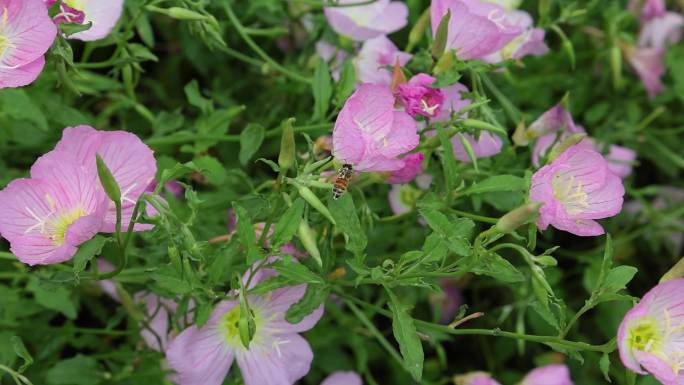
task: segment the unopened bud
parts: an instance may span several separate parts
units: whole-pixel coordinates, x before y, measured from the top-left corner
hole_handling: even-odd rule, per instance
[[[167,9],[167,15],[175,19],[181,20],[200,21],[208,19],[206,15],[187,9],[179,7],[172,7]]]
[[[660,283],[679,278],[684,277],[684,257],[683,257],[665,274],[664,274],[660,280]]]
[[[298,235],[301,242],[308,254],[317,262],[319,266],[323,266],[322,265],[321,255],[317,245],[315,235],[313,231],[310,227],[306,218],[300,222],[298,229]]]
[[[409,34],[408,43],[406,51],[409,52],[421,41],[430,22],[430,10],[428,7],[419,18],[412,28]]]
[[[451,10],[449,9],[445,15],[441,19],[437,29],[433,43],[432,50],[433,57],[437,58],[441,58],[445,50],[448,36],[448,31],[449,21],[451,17]]]
[[[294,165],[296,148],[293,124],[295,120],[294,118],[288,118],[282,124],[281,146],[278,161],[279,166],[282,172],[284,173]]]
[[[541,202],[529,202],[511,211],[500,218],[496,224],[496,229],[502,233],[508,233],[512,232],[521,226],[537,217],[540,208],[542,204]]]
[[[582,141],[587,135],[584,133],[577,133],[569,136],[552,148],[549,152],[548,158],[548,162],[551,162],[557,158],[561,154],[567,150],[570,147]]]

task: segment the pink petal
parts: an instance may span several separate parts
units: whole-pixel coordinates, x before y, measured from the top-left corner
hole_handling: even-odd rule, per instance
[[[325,7],[324,12],[330,26],[338,33],[358,41],[364,41],[393,32],[404,27],[407,23],[408,9],[405,4],[398,2],[391,2],[388,0],[380,0],[372,3],[358,6],[334,7]],[[345,0],[339,3],[343,4],[355,3],[355,0],[349,1]]]
[[[92,22],[92,25],[90,29],[70,36],[70,38],[86,41],[92,41],[102,39],[109,35],[117,23],[123,11],[124,0],[109,0],[105,1],[97,0],[83,0],[84,8],[80,10],[85,13],[85,23]]]
[[[574,385],[573,381],[571,380],[569,370],[566,365],[554,364],[556,365],[549,365],[532,370],[522,381],[522,385]]]
[[[628,368],[636,373],[643,375],[647,373],[642,369],[629,344],[629,336],[627,332],[631,322],[636,321],[648,315],[648,310],[646,304],[639,303],[627,312],[623,318],[618,329],[616,341],[618,346],[619,353],[622,363]]]
[[[642,28],[639,35],[638,45],[662,49],[671,44],[675,44],[681,39],[682,33],[682,27],[684,24],[684,16],[674,12],[668,12],[661,16],[654,18],[643,24]]]
[[[395,157],[412,150],[418,145],[420,138],[417,132],[417,128],[415,120],[403,111],[395,111],[394,114],[393,124],[391,132],[387,134],[386,141],[382,142],[383,147],[380,147],[380,152],[387,157]]]
[[[173,339],[166,350],[166,357],[171,368],[177,372],[173,380],[180,385],[221,385],[229,371],[235,354],[228,345],[217,324],[221,316],[235,306],[236,302],[224,302],[218,306],[212,315],[212,317],[202,329],[193,326],[186,329]]]
[[[360,83],[369,83],[390,85],[391,81],[391,72],[382,66],[393,66],[399,58],[399,65],[404,66],[413,55],[402,52],[386,36],[382,35],[372,39],[365,41],[358,55],[356,62],[358,79]]]
[[[672,366],[657,356],[646,352],[636,351],[635,356],[638,361],[645,370],[650,373],[659,381],[664,385],[684,385],[684,373],[679,374],[673,371]]]
[[[394,184],[400,184],[407,183],[413,180],[419,174],[423,171],[422,166],[422,162],[424,159],[424,153],[414,153],[406,156],[401,159],[405,162],[403,168],[399,170],[393,172],[387,180],[387,183]]]
[[[634,69],[644,85],[650,98],[654,98],[658,94],[663,91],[664,87],[660,78],[665,72],[665,67],[663,63],[664,49],[645,47],[630,47],[627,51],[627,58],[629,62]]]
[[[336,372],[327,377],[320,385],[362,385],[363,383],[361,378],[356,372],[348,371],[344,372],[340,371],[341,372]]]
[[[9,39],[10,45],[0,58],[0,67],[20,67],[36,61],[42,57],[52,44],[56,35],[57,29],[48,14],[47,9],[41,0],[0,0],[0,10],[5,11],[0,17],[7,21],[2,32],[5,38]]]
[[[476,158],[481,158],[494,156],[500,152],[503,144],[502,139],[496,135],[488,132],[481,132],[476,140],[472,135],[467,134],[463,134],[471,146]],[[452,140],[453,151],[456,159],[466,162],[470,162],[470,158],[467,153],[463,144],[458,137],[454,137]]]
[[[45,64],[45,58],[41,56],[34,61],[14,69],[0,67],[0,88],[12,88],[25,86],[35,81],[41,72]]]
[[[579,236],[598,236],[602,235],[606,232],[599,223],[590,219],[577,219],[569,218],[558,215],[551,223],[554,227],[560,230],[566,231]]]
[[[619,177],[624,178],[628,176],[632,173],[632,163],[636,161],[637,153],[633,150],[629,148],[615,145],[609,145],[609,152],[607,156],[609,170]]]
[[[271,341],[265,341],[261,344],[251,344],[249,350],[239,350],[236,355],[237,363],[240,368],[245,385],[291,385],[308,373],[313,359],[313,353],[307,341],[297,334],[284,334],[276,337]]]

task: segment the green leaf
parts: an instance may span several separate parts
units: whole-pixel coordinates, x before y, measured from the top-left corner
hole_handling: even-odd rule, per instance
[[[289,279],[297,284],[323,284],[324,282],[322,278],[313,272],[303,264],[286,257],[275,262],[273,266],[279,274],[288,279]]]
[[[359,220],[353,200],[350,194],[345,194],[336,200],[330,200],[329,204],[331,212],[334,217],[338,227],[345,236],[345,248],[353,253],[357,257],[362,255],[367,245],[368,240]]]
[[[356,86],[356,70],[352,60],[348,59],[343,62],[343,64],[340,73],[340,75],[336,90],[336,103],[338,107],[342,107],[347,99],[353,92]]]
[[[614,268],[610,270],[603,285],[604,289],[610,292],[616,292],[625,288],[627,284],[631,281],[638,271],[638,269],[632,266],[623,265]]]
[[[64,287],[59,287],[48,289],[41,287],[37,278],[32,278],[27,286],[28,291],[32,292],[37,303],[46,308],[60,312],[68,318],[74,320],[77,314],[76,306],[70,297],[70,293],[68,289]]]
[[[189,282],[181,278],[176,270],[169,266],[165,266],[152,272],[150,276],[156,283],[161,288],[172,293],[179,294],[187,294],[191,292],[192,288]]]
[[[97,361],[93,358],[85,356],[79,354],[72,358],[61,361],[47,371],[45,378],[48,385],[95,385],[99,384],[104,380],[104,376],[98,369]]]
[[[438,124],[437,128],[439,140],[442,145],[443,149],[441,156],[442,166],[444,170],[444,175],[446,183],[446,190],[449,194],[458,186],[458,179],[457,162],[454,155],[451,140],[447,134],[446,129],[442,126]]]
[[[242,165],[246,165],[247,163],[259,149],[263,142],[265,135],[265,129],[261,124],[251,123],[244,128],[240,134],[240,145],[239,160]]]
[[[314,73],[312,88],[314,99],[314,110],[313,121],[321,121],[324,119],[329,108],[330,100],[332,93],[332,81],[327,63],[323,60],[319,60]]]
[[[42,131],[48,131],[49,127],[46,117],[41,106],[40,106],[33,101],[23,89],[10,89],[4,88],[0,94],[0,107],[2,107],[2,113],[6,114],[15,119],[29,121],[32,123]]]
[[[523,178],[511,175],[497,175],[495,176],[489,177],[473,185],[461,192],[462,195],[468,195],[479,194],[503,191],[526,191],[528,188],[526,180]]]
[[[81,245],[76,253],[73,258],[73,271],[76,276],[85,269],[88,262],[95,256],[100,254],[104,245],[109,240],[101,235],[96,235],[95,237],[87,241]]]
[[[448,31],[449,21],[451,17],[451,10],[448,8],[447,12],[441,19],[438,26],[437,31],[435,31],[435,38],[432,47],[432,55],[436,58],[440,58],[444,52],[446,47],[446,43],[448,36]]]
[[[284,213],[276,224],[271,240],[271,245],[274,250],[279,250],[280,246],[290,241],[298,230],[304,211],[306,205],[302,198],[298,198],[293,203]]]
[[[60,29],[67,37],[77,33],[82,32],[89,30],[92,26],[92,20],[87,23],[82,24],[78,23],[62,23],[58,24]]]
[[[280,169],[278,164],[268,159],[262,158],[260,158],[255,161],[259,162],[262,162],[268,165],[274,172],[279,173],[280,171]]]
[[[215,158],[208,155],[194,158],[193,162],[202,172],[206,179],[209,184],[216,185],[220,185],[224,183],[226,179],[226,171],[223,165]]]
[[[321,285],[307,285],[305,293],[299,301],[290,306],[286,313],[285,320],[291,324],[296,324],[300,322],[318,308],[327,299],[330,290],[327,286]]]
[[[328,208],[325,206],[314,192],[306,186],[298,184],[297,189],[300,196],[313,208],[320,213],[334,225],[336,225],[336,222]]]
[[[206,302],[200,304],[197,308],[195,315],[195,323],[198,328],[200,328],[205,325],[209,318],[212,312],[213,308],[213,304],[210,302]]]
[[[472,272],[479,275],[487,275],[505,283],[515,283],[524,281],[526,279],[519,270],[507,260],[495,253],[489,253],[485,254],[472,265],[468,267],[468,271]]]
[[[18,372],[23,373],[29,366],[33,364],[34,360],[30,353],[29,353],[22,340],[20,336],[12,336],[10,339],[14,352],[21,358],[23,359],[24,363],[19,367]]]
[[[240,242],[247,250],[247,263],[251,264],[262,258],[261,254],[256,243],[257,242],[255,232],[249,216],[245,208],[236,202],[233,202],[233,208],[236,216],[237,224],[237,231]]]
[[[422,377],[424,354],[422,344],[417,332],[414,321],[400,302],[394,293],[388,288],[386,288],[389,298],[389,307],[393,314],[393,320],[392,325],[393,333],[399,345],[401,354],[404,360],[404,366],[410,373],[415,381],[420,382]]]
[[[199,86],[196,80],[191,80],[184,88],[185,95],[189,104],[196,107],[201,110],[204,114],[208,114],[213,108],[213,104],[211,100],[203,96],[199,90]]]
[[[609,374],[610,370],[610,364],[611,366],[610,358],[609,354],[605,353],[604,353],[601,358],[599,362],[599,367],[607,382],[612,383],[612,381]]]
[[[121,191],[119,186],[113,175],[106,164],[102,159],[99,154],[96,154],[96,162],[99,179],[108,197],[116,204],[120,204],[121,200]]]

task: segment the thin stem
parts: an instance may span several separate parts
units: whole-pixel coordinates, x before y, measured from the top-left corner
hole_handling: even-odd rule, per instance
[[[346,300],[345,303],[352,311],[356,316],[366,327],[371,333],[392,357],[394,359],[403,367],[403,360],[393,347],[382,334],[375,326],[372,322],[352,301]]]
[[[0,251],[0,259],[15,261],[17,260],[17,258],[13,253],[2,251]]]
[[[234,13],[228,0],[224,4],[224,8],[231,22],[235,27],[238,33],[251,49],[266,62],[274,68],[293,80],[308,84],[312,83],[311,79],[294,72],[286,68],[274,60],[256,44],[245,30],[245,28],[241,23]]]
[[[481,222],[485,223],[496,224],[498,220],[497,218],[482,216],[458,210],[453,209],[449,209],[449,212],[468,218]]]

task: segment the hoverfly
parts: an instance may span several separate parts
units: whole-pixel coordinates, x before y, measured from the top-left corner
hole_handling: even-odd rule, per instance
[[[342,165],[339,171],[336,179],[333,185],[332,193],[335,200],[339,199],[346,191],[349,183],[353,175],[353,168],[351,164],[346,163]]]

